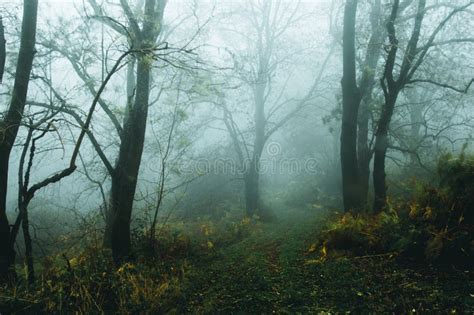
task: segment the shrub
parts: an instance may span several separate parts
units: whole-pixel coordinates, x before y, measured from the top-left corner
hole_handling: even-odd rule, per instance
[[[411,206],[410,217],[416,227],[426,231],[426,242],[425,255],[427,259],[438,262],[465,265],[474,260],[473,242],[474,236],[474,158],[468,157],[463,153],[458,158],[454,158],[449,154],[443,155],[438,164],[439,186],[435,188],[427,186],[422,194]]]
[[[186,221],[180,220],[172,221],[162,226],[157,226],[156,239],[150,241],[150,233],[141,229],[134,230],[132,239],[135,256],[147,259],[156,259],[161,260],[181,258],[206,255],[216,246],[223,246],[240,241],[254,231],[256,231],[261,224],[261,219],[256,216],[253,218],[246,217],[242,218],[241,214],[244,210],[240,209],[236,211],[222,211],[222,217],[218,219],[213,216],[207,216]]]
[[[437,172],[439,179],[438,187],[426,184],[419,188],[411,201],[400,202],[396,204],[388,200],[388,206],[386,211],[377,215],[355,214],[348,213],[334,218],[321,235],[318,240],[323,255],[365,255],[394,252],[416,259],[422,259],[432,263],[458,266],[463,267],[473,267],[474,251],[474,158],[468,158],[462,153],[457,159],[448,154],[442,157],[438,163]]]
[[[383,212],[378,215],[374,216],[366,214],[357,214],[347,213],[335,219],[322,233],[319,240],[319,244],[325,254],[346,255],[362,255],[382,253],[390,249],[400,231],[399,219],[397,213],[393,211],[388,213]]]
[[[71,257],[61,254],[44,258],[41,268],[37,268],[39,276],[35,284],[30,286],[22,281],[16,286],[0,288],[0,298],[9,297],[7,302],[0,300],[0,312],[10,313],[20,309],[35,313],[145,313],[180,313],[186,311],[180,308],[185,297],[183,292],[190,285],[188,279],[200,271],[193,267],[193,262],[214,257],[217,248],[240,241],[251,233],[258,231],[261,224],[257,218],[245,218],[226,212],[225,217],[219,220],[207,218],[186,222],[182,221],[171,221],[157,230],[156,239],[151,242],[148,234],[143,229],[136,229],[133,234],[134,260],[118,267],[114,265],[110,251],[97,246],[87,246]]]

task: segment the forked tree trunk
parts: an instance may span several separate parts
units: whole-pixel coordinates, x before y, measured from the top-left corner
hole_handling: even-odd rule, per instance
[[[127,101],[126,105],[125,114],[122,125],[125,126],[130,119],[129,115],[133,107],[135,97],[136,79],[136,58],[132,55],[129,62],[127,66],[127,79],[126,83],[127,93]],[[104,233],[103,246],[107,248],[112,248],[112,229],[113,225],[114,212],[117,208],[113,208],[108,205],[106,208],[107,210],[105,213],[105,229]],[[118,178],[112,174],[112,187],[119,187],[120,183]],[[108,203],[112,204],[113,200],[113,196],[112,195]]]
[[[409,81],[418,67],[422,62],[425,55],[430,45],[425,46],[420,56],[415,62],[415,58],[418,50],[417,45],[425,12],[426,0],[419,0],[418,7],[411,36],[404,53],[403,60],[399,70],[398,79],[394,79],[394,70],[396,63],[396,58],[399,45],[395,29],[395,22],[399,10],[400,0],[395,0],[393,4],[389,20],[386,26],[390,45],[390,49],[387,56],[384,71],[384,75],[381,82],[385,100],[379,120],[376,132],[374,159],[374,172],[373,176],[374,188],[374,204],[373,209],[375,213],[381,212],[386,207],[387,190],[385,178],[385,166],[386,154],[388,147],[388,132],[394,109],[399,93]],[[431,43],[434,40],[436,32],[440,30],[444,24],[456,11],[452,12],[434,32],[430,38]]]
[[[143,56],[139,58],[137,68],[137,76],[136,95],[134,104],[128,114],[128,118],[123,127],[122,141],[116,166],[112,179],[110,212],[109,224],[113,225],[108,227],[111,239],[110,243],[115,261],[119,262],[127,258],[130,253],[130,224],[133,204],[143,149],[147,120],[149,99],[150,65],[147,61],[147,57]]]
[[[134,100],[130,96],[130,91],[127,91],[127,111],[125,116],[118,159],[112,175],[110,203],[104,238],[104,245],[110,245],[115,263],[119,264],[126,260],[130,257],[131,241],[130,229],[134,198],[144,145],[149,103],[151,72],[153,58],[149,55],[161,30],[163,15],[167,0],[146,0],[145,5],[142,30],[140,30],[135,17],[131,16],[129,8],[124,7],[124,11],[130,20],[131,26],[136,38],[133,48],[142,50],[134,57],[137,64],[135,92]],[[129,82],[132,77],[133,66],[130,66],[128,76]],[[127,88],[130,90],[130,81]]]

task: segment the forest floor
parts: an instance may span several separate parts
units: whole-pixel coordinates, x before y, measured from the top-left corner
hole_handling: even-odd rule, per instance
[[[196,262],[194,267],[197,272],[186,281],[185,296],[178,311],[197,313],[242,313],[246,314],[267,313],[282,313],[369,312],[412,313],[416,312],[431,313],[474,313],[474,281],[472,272],[449,269],[438,269],[432,266],[407,262],[403,259],[387,255],[346,258],[332,260],[320,261],[313,255],[317,232],[322,228],[325,215],[320,212],[303,210],[299,213],[279,214],[279,219],[273,223],[262,224],[258,231],[238,242],[221,248],[216,248],[213,254],[206,258]]]
[[[161,238],[162,248],[157,251],[164,255],[154,260],[137,261],[127,268],[108,267],[99,252],[73,258],[68,268],[53,269],[55,274],[30,289],[0,290],[0,313],[31,313],[42,312],[65,313],[112,313],[271,314],[383,313],[449,313],[474,314],[474,273],[450,268],[438,268],[425,264],[410,262],[400,256],[388,255],[345,257],[321,259],[321,248],[317,247],[319,233],[324,229],[328,216],[322,209],[309,208],[290,212],[279,211],[274,222],[263,223],[258,220],[224,218],[215,222],[200,219],[193,223],[170,222],[169,229]]]

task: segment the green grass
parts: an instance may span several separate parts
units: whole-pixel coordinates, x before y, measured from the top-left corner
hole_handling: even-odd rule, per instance
[[[196,266],[199,270],[186,286],[186,303],[178,311],[206,313],[295,313],[336,312],[354,311],[359,312],[398,312],[406,313],[415,311],[432,312],[472,312],[474,285],[472,273],[454,270],[439,270],[429,266],[404,263],[399,259],[387,256],[376,256],[361,258],[331,260],[320,263],[304,263],[313,261],[308,253],[308,249],[315,240],[315,236],[324,221],[324,214],[313,211],[281,215],[277,222],[264,225],[243,241],[217,250],[214,256],[205,261],[197,262]]]
[[[351,311],[357,313],[409,313],[413,311],[427,313],[474,313],[474,281],[472,272],[451,269],[441,270],[428,265],[410,263],[400,258],[387,255],[336,259],[316,262],[315,252],[308,252],[324,225],[326,215],[322,210],[307,209],[286,213],[280,210],[277,221],[269,223],[254,222],[244,223],[248,231],[240,237],[233,238],[226,235],[224,242],[219,239],[227,232],[216,229],[204,237],[195,231],[187,237],[193,242],[186,255],[174,255],[142,269],[136,261],[136,269],[129,272],[142,282],[139,272],[143,272],[150,282],[155,282],[160,295],[155,297],[150,289],[148,296],[144,294],[135,302],[130,302],[125,307],[129,312],[174,313],[213,314],[244,314],[273,313],[284,314],[307,313],[342,313]],[[19,310],[28,305],[20,291],[13,303],[10,298],[10,310]],[[206,239],[212,240],[213,246],[205,248]],[[131,294],[140,296],[140,292],[130,290]],[[35,294],[31,293],[28,300],[35,300]],[[1,291],[1,297],[7,295],[8,291]],[[120,279],[127,279],[126,272]],[[38,304],[42,305],[41,299],[37,297]],[[165,289],[161,283],[168,283]],[[120,284],[128,285],[126,280]]]

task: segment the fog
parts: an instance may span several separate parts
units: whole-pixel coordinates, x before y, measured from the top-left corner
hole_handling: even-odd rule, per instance
[[[249,219],[252,224],[274,224],[288,221],[327,214],[392,211],[394,200],[410,200],[419,183],[437,183],[438,161],[449,152],[453,157],[472,153],[473,105],[473,3],[467,0],[387,1],[322,0],[304,1],[270,0],[217,1],[199,0],[109,0],[39,1],[36,25],[32,1],[29,15],[23,1],[1,1],[0,14],[4,29],[6,65],[0,90],[1,147],[7,149],[10,132],[14,143],[6,157],[5,202],[1,206],[8,232],[29,219],[30,231],[13,240],[18,262],[28,258],[28,242],[34,241],[30,253],[38,259],[63,254],[69,256],[87,244],[111,249],[114,262],[119,265],[133,256],[141,235],[159,240],[162,231],[183,224],[185,233],[192,233],[192,222],[230,222]],[[36,33],[30,41],[34,46],[31,72],[28,68],[28,23],[35,24]],[[21,87],[27,87],[25,102],[21,101]],[[10,112],[20,114],[17,124]],[[26,73],[26,81],[21,84],[21,73]]]
[[[213,151],[231,151],[223,154],[232,155],[229,136],[222,121],[222,114],[217,103],[224,102],[231,109],[238,128],[246,132],[252,128],[252,77],[255,73],[257,53],[254,43],[256,31],[252,30],[251,9],[245,3],[235,2],[216,3],[204,1],[198,2],[167,4],[164,20],[165,33],[160,40],[177,49],[188,44],[191,56],[170,54],[170,61],[154,64],[152,98],[154,102],[150,106],[150,118],[148,122],[146,147],[141,166],[137,195],[152,197],[159,179],[160,155],[157,151],[158,139],[168,132],[172,112],[177,108],[186,115],[186,120],[180,123],[174,143],[187,142],[186,155],[174,162],[182,165],[184,173],[213,172]],[[329,115],[336,102],[338,61],[327,56],[331,52],[336,53],[336,43],[329,33],[331,5],[324,2],[304,2],[297,6],[285,1],[278,12],[283,33],[272,51],[275,68],[272,73],[267,112],[275,111],[275,121],[292,111],[295,104],[303,98],[311,98],[290,122],[270,140],[277,147],[279,160],[298,148],[282,148],[289,139],[290,125],[299,125],[295,120],[312,118],[306,129],[292,131],[292,138],[314,138],[306,140],[315,143],[330,143],[333,139],[320,118]],[[37,46],[38,51],[48,54],[47,42],[53,39],[77,53],[90,75],[99,86],[102,67],[110,66],[119,53],[126,49],[126,43],[100,22],[99,18],[94,19],[90,8],[81,1],[44,1],[40,6],[38,37],[46,44]],[[37,198],[51,199],[56,206],[68,208],[77,201],[81,205],[77,210],[84,212],[96,210],[104,200],[82,170],[39,192]],[[55,135],[47,135],[43,141],[47,152],[38,151],[31,180],[37,181],[67,165],[78,132],[69,116],[56,127],[62,130]],[[93,98],[64,56],[48,56],[42,69],[50,78],[55,90],[80,111],[86,111]],[[117,136],[103,111],[97,110],[93,119],[92,128],[112,161],[117,153]],[[103,96],[114,112],[123,112],[126,74],[123,68],[112,79]],[[108,183],[101,175],[104,171],[92,147],[86,142],[80,153],[96,180],[104,181],[104,189],[108,190]],[[28,94],[31,100],[50,102],[51,93],[34,82]],[[17,192],[16,172],[12,172],[8,193],[9,209],[15,208]],[[120,8],[111,5],[106,12],[119,22],[126,23]],[[195,89],[194,95],[176,95],[179,84],[186,84],[185,89]],[[316,76],[321,76],[317,88],[309,95]],[[330,152],[316,152],[308,158],[321,159],[317,154],[326,155]],[[20,10],[14,2],[7,2],[8,9]],[[7,40],[8,48],[13,54],[17,46]],[[263,171],[265,181],[272,181],[272,174]],[[169,181],[181,181],[174,174],[170,175]],[[92,60],[100,53],[106,60]],[[233,161],[228,167],[238,168],[237,162]],[[18,162],[21,147],[14,153]],[[304,173],[303,166],[299,165],[298,173]],[[303,26],[308,23],[315,24],[309,29]],[[173,64],[175,59],[184,65]],[[218,92],[223,95],[211,95]],[[282,24],[292,22],[287,26]]]

